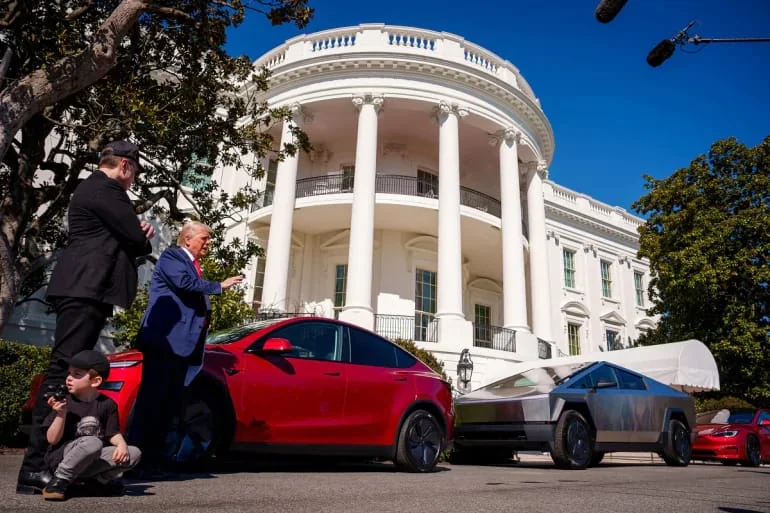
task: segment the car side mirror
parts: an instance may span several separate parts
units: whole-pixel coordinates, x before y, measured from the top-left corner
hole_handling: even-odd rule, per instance
[[[595,387],[596,389],[617,388],[618,386],[617,382],[608,380],[600,380],[596,383]]]
[[[268,338],[264,343],[261,352],[266,353],[279,354],[288,353],[292,351],[293,347],[290,341],[284,338]]]

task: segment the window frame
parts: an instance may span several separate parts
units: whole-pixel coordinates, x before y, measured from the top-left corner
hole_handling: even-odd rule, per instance
[[[636,270],[635,269],[633,273],[634,279],[635,303],[637,307],[645,307],[644,272]]]
[[[580,331],[582,330],[583,325],[578,323],[567,321],[567,337],[569,356],[577,356],[582,354],[582,343],[580,335]],[[574,333],[577,339],[573,340],[572,335],[571,328],[574,328]],[[573,352],[573,342],[576,346],[577,352]]]
[[[492,332],[491,325],[492,310],[491,306],[481,303],[474,303],[474,320],[473,324],[474,328],[474,341],[479,343],[486,347],[492,347]],[[485,310],[486,314],[485,318],[486,322],[479,322],[484,320],[484,315],[480,316],[480,310]]]
[[[564,247],[562,253],[563,275],[563,284],[565,288],[572,289],[577,289],[576,259],[577,251],[571,248]],[[571,267],[568,267],[567,256],[570,255]]]
[[[346,293],[348,272],[349,268],[347,263],[338,263],[334,265],[335,274],[334,279],[334,287],[333,302],[334,318],[338,319],[340,312],[344,309],[346,302]],[[343,276],[339,277],[339,270],[341,267],[344,269]],[[342,290],[337,290],[341,279]],[[338,304],[338,299],[341,298],[342,304]]]
[[[429,325],[435,318],[437,302],[437,272],[415,267],[414,282],[415,290],[414,295],[415,341],[427,341]],[[429,300],[429,306],[432,306],[432,311],[429,309],[422,309],[418,308],[418,301],[420,306],[426,306],[423,304],[425,296],[418,294],[418,284],[422,285],[420,291],[424,291],[425,281],[418,281],[418,277],[422,272],[422,276],[427,275],[433,279],[427,282],[429,289],[433,292],[432,296],[427,296]],[[423,324],[427,319],[427,323]]]
[[[612,278],[613,266],[611,261],[606,259],[600,259],[600,265],[601,287],[602,298],[611,299],[613,298],[612,291],[612,284],[613,280]],[[605,267],[606,269],[606,277],[605,274]]]

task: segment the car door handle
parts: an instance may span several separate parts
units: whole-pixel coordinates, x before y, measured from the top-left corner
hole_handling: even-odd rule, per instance
[[[340,372],[338,371],[333,371],[331,372],[325,372],[324,374],[328,376],[340,376]]]
[[[394,378],[394,381],[402,382],[406,382],[407,380],[407,378],[405,377],[398,377]]]

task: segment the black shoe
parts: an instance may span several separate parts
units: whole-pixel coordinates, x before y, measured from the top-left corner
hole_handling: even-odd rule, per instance
[[[16,493],[29,495],[36,494],[40,494],[52,478],[51,474],[46,471],[35,472],[29,471],[20,471],[17,482]]]
[[[45,500],[49,500],[62,501],[66,499],[66,495],[67,489],[70,485],[70,481],[55,477],[44,488],[42,493]]]

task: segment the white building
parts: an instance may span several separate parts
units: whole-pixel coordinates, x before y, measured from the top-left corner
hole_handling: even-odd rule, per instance
[[[547,178],[554,150],[554,134],[535,94],[513,64],[456,35],[406,27],[367,24],[299,36],[268,52],[255,63],[272,69],[268,101],[271,106],[289,106],[294,113],[294,122],[307,133],[315,150],[280,161],[263,162],[268,172],[257,188],[263,192],[259,202],[230,231],[230,236],[251,237],[266,247],[266,256],[250,268],[248,297],[260,311],[307,312],[343,319],[390,337],[412,338],[443,360],[451,376],[462,348],[469,348],[474,362],[473,388],[505,374],[506,364],[550,355],[583,353],[625,346],[655,322],[645,314],[648,264],[637,258],[639,217],[560,186]],[[225,169],[217,173],[227,190],[234,192],[248,183],[245,175]],[[292,140],[288,123],[274,133],[283,144]]]

